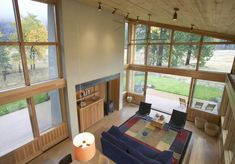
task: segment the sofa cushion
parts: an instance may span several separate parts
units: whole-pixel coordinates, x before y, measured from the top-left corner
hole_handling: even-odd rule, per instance
[[[171,164],[172,163],[173,153],[172,151],[165,151],[158,153],[158,154],[156,158],[155,157],[156,160],[161,162],[162,163],[167,164]]]
[[[147,157],[143,154],[137,150],[136,150],[132,148],[128,149],[130,150],[130,154],[136,157],[137,159],[141,161],[145,164],[162,164],[162,163],[155,159],[150,159],[152,158]]]
[[[105,132],[103,132],[102,134],[102,138],[103,137],[109,141],[110,142],[117,146],[125,151],[129,150],[128,149],[128,146],[124,143],[126,142],[124,142],[118,138],[117,138],[109,133]]]
[[[118,138],[122,136],[123,136],[123,134],[119,129],[119,128],[113,125],[108,131],[108,133],[109,133]]]

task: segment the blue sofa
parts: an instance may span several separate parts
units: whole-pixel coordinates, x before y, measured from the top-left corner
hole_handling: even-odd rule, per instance
[[[140,143],[126,136],[120,131],[118,127],[113,126],[106,132],[102,132],[101,142],[103,154],[104,154],[118,164],[172,164],[173,152],[169,151],[164,151],[159,153],[155,150]]]

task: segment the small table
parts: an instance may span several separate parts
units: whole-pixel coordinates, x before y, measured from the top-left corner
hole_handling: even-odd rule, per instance
[[[162,128],[165,123],[164,119],[160,120],[161,119],[155,119],[151,120],[151,123],[150,124],[155,127],[159,127],[158,128],[162,129]]]

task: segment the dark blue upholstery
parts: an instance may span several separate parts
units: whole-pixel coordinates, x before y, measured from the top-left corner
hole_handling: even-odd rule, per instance
[[[118,127],[113,126],[108,132],[103,132],[102,135],[101,139],[102,149],[103,153],[111,159],[118,164],[167,164],[171,164],[171,161],[173,156],[173,152],[169,151],[158,152],[152,148],[146,146],[126,136],[121,133]]]
[[[170,128],[176,130],[176,131],[181,129],[184,128],[186,121],[187,117],[187,113],[183,112],[173,109],[173,110],[170,121],[169,122]]]

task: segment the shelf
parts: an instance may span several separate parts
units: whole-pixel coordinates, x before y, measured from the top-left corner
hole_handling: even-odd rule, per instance
[[[80,98],[76,100],[77,102],[82,100],[87,99],[93,96],[96,96],[94,95],[100,92],[98,91],[96,91],[92,93],[87,96],[86,96],[82,98]]]
[[[87,104],[81,107],[80,105],[77,105],[78,109],[81,109],[89,107],[89,106],[94,104],[100,101],[101,100],[103,100],[103,98],[100,98],[100,97],[95,100],[90,99],[85,101],[83,101]]]

